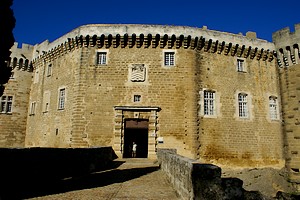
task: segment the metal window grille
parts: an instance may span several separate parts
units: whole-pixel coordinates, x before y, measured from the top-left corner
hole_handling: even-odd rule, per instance
[[[239,114],[239,117],[242,118],[248,118],[249,113],[248,112],[248,101],[247,103],[248,99],[246,98],[248,98],[247,94],[239,94],[238,97]]]
[[[97,64],[99,65],[103,65],[107,64],[107,53],[105,52],[98,52],[97,55]]]
[[[59,94],[59,104],[58,109],[64,109],[65,105],[65,89],[60,89]]]
[[[211,91],[204,91],[204,115],[214,115],[215,113],[215,92]]]
[[[274,120],[278,119],[277,104],[277,98],[275,97],[269,97],[269,107],[270,117],[273,121]]]
[[[1,113],[11,113],[12,111],[12,103],[13,97],[11,96],[2,96],[1,99]]]
[[[134,95],[134,102],[140,102],[141,100],[141,95]]]
[[[175,64],[174,60],[175,56],[175,52],[165,52],[165,64],[164,62],[165,66],[174,66]]]

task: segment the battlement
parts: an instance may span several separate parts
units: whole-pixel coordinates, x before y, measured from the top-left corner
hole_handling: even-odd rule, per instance
[[[299,41],[300,41],[300,22],[299,24],[295,24],[295,31],[291,32],[289,27],[284,28],[274,33],[273,33],[272,37],[276,48],[277,50],[277,54],[276,54],[278,65],[281,67],[285,66],[286,67],[294,65],[300,63]]]
[[[93,24],[79,27],[50,43],[46,41],[36,46],[35,47],[33,62],[42,59],[51,60],[68,52],[76,48],[92,46],[98,46],[98,48],[116,48],[120,47],[122,48],[135,46],[138,48],[180,48],[202,50],[214,53],[224,53],[225,55],[240,56],[261,59],[272,61],[273,57],[273,53],[275,49],[274,44],[265,40],[256,39],[256,32],[247,32],[246,36],[239,34],[234,34],[210,30],[206,27],[200,28],[180,26],[145,25],[113,25]]]
[[[32,71],[32,65],[31,63],[32,59],[32,55],[34,47],[34,46],[27,44],[22,44],[21,48],[18,47],[18,43],[16,42],[15,42],[11,49],[11,56],[10,54],[11,59],[8,64],[8,65],[14,69],[15,68],[26,71]]]

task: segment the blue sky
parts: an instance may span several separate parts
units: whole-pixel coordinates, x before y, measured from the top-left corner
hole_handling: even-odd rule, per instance
[[[51,42],[61,36],[82,25],[89,24],[148,24],[171,25],[179,25],[197,27],[207,26],[209,30],[214,30],[233,33],[242,33],[244,34],[248,31],[253,31],[257,33],[257,37],[263,39],[270,41],[272,40],[272,33],[285,27],[289,27],[293,32],[294,24],[300,23],[300,0],[278,1],[259,0],[245,1],[205,0],[175,0],[171,1],[167,0],[153,0],[149,1],[101,0],[53,0],[49,1],[33,0],[15,0],[12,7],[16,20],[16,26],[13,31],[16,42],[20,43],[35,44],[40,43],[47,39]]]

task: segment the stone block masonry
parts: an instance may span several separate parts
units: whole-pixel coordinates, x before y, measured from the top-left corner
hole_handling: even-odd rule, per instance
[[[296,174],[299,169],[297,142],[298,134],[297,109],[297,69],[292,67],[299,64],[298,25],[294,34],[281,33],[275,34],[276,42],[274,43],[256,38],[256,34],[248,32],[246,36],[210,30],[206,28],[197,28],[180,26],[91,24],[79,27],[51,42],[47,41],[34,46],[24,45],[20,51],[14,47],[16,60],[13,58],[12,66],[23,66],[24,80],[19,78],[7,85],[7,95],[12,95],[14,99],[12,113],[1,113],[0,118],[6,123],[1,125],[0,145],[7,147],[13,146],[64,148],[82,148],[98,146],[112,146],[118,155],[122,157],[130,156],[130,144],[134,140],[139,140],[141,149],[138,155],[142,157],[155,157],[157,148],[176,148],[179,154],[207,163],[230,167],[267,167],[282,168],[285,164],[285,159],[291,163],[290,167]],[[290,38],[293,44],[285,45],[283,35]],[[127,121],[145,125],[127,127]],[[281,72],[282,63],[288,69],[289,73]],[[23,88],[19,94],[16,88]],[[286,146],[290,149],[284,154]],[[13,121],[14,127],[7,122]]]

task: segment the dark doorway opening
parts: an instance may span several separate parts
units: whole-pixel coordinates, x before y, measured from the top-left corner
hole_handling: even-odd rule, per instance
[[[136,154],[136,158],[147,158],[148,156],[148,120],[138,119],[130,119],[125,121],[124,140],[123,158],[132,158],[133,156],[132,152],[133,142],[137,143]]]

